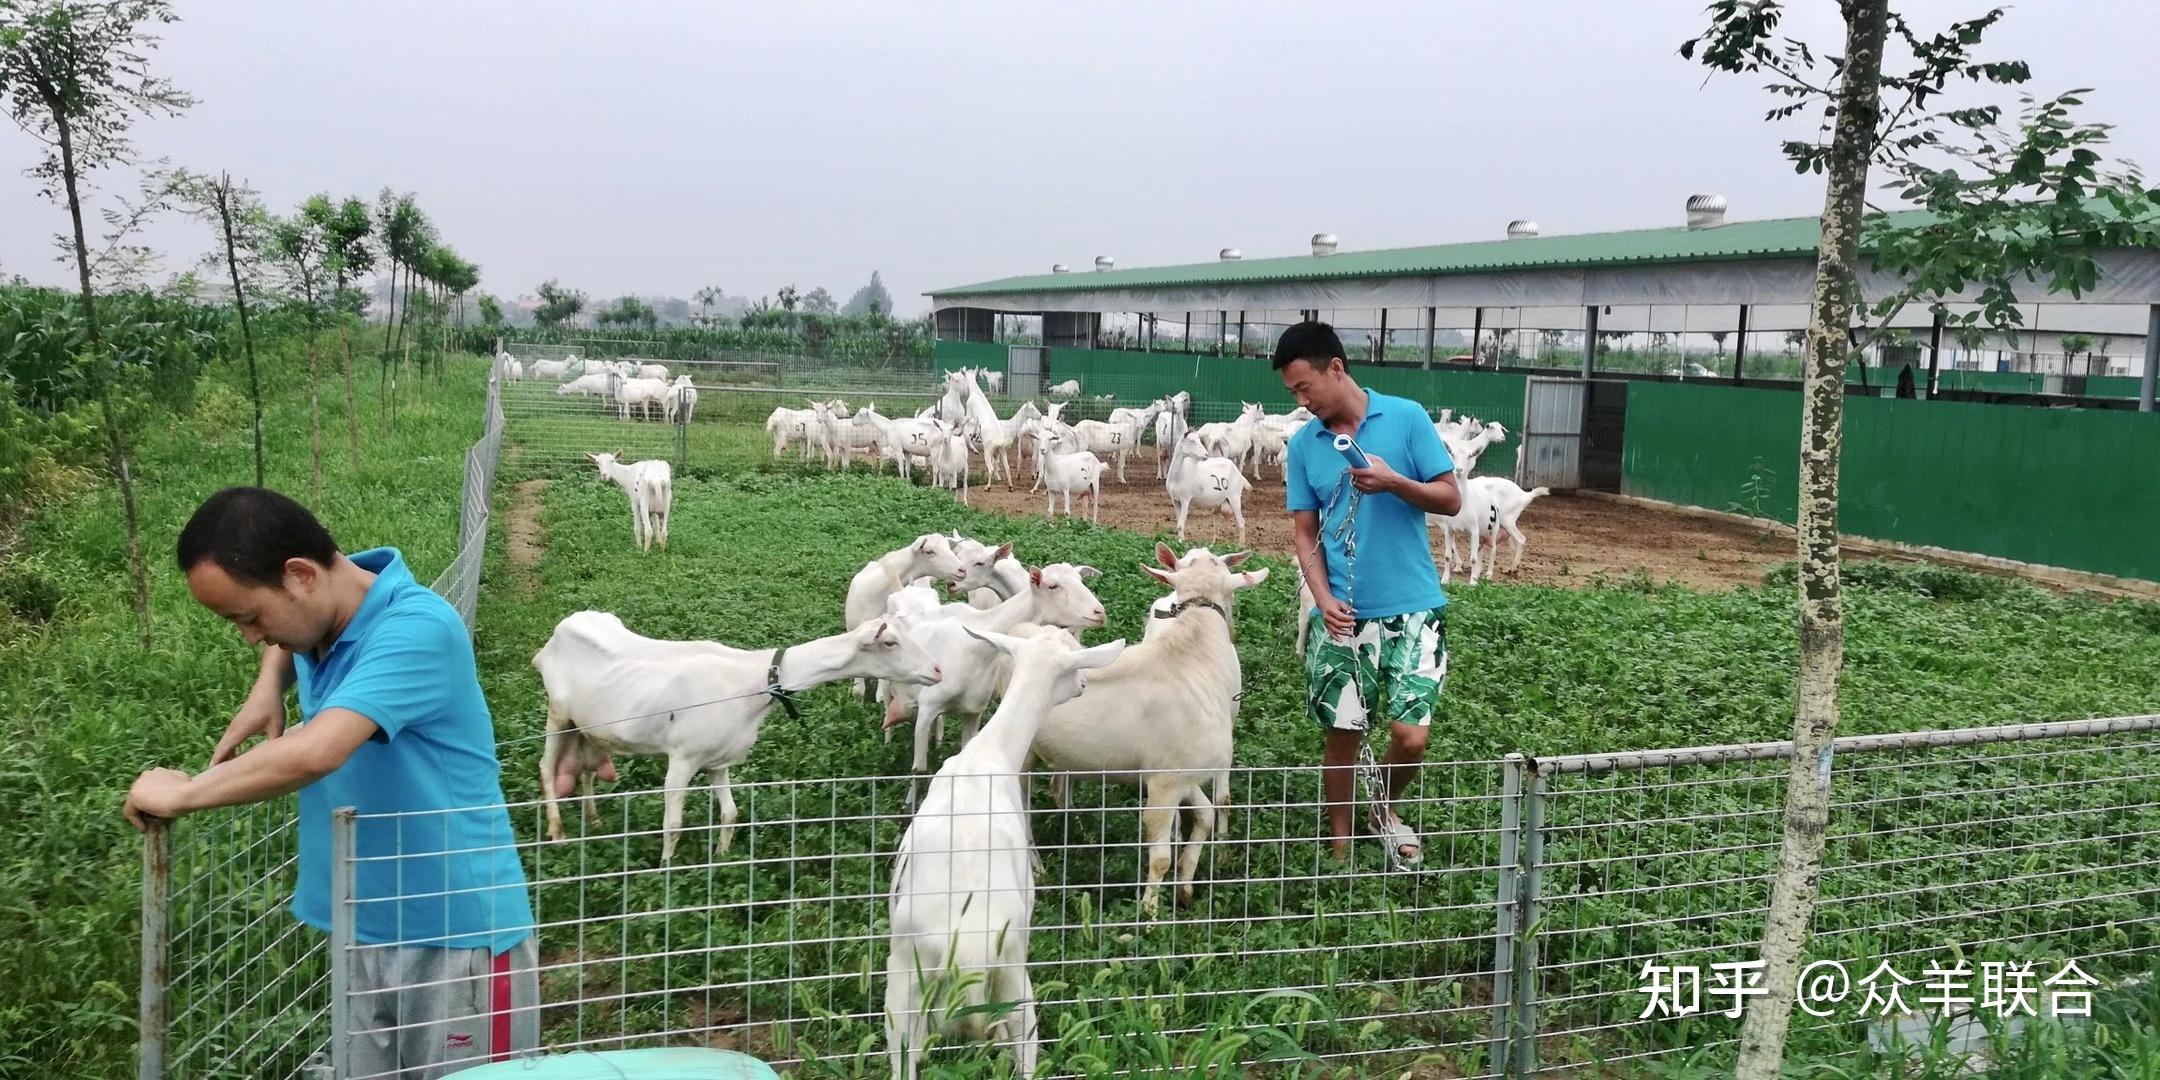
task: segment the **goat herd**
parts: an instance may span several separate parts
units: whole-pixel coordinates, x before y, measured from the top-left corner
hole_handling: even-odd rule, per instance
[[[1014,1046],[1021,1075],[1032,1074],[1040,1050],[1027,952],[1039,863],[1029,826],[1031,769],[1049,772],[1054,802],[1068,806],[1073,773],[1139,788],[1142,844],[1140,911],[1153,918],[1165,878],[1189,905],[1204,844],[1225,827],[1242,673],[1229,622],[1236,592],[1265,582],[1267,569],[1240,569],[1248,555],[1157,545],[1149,573],[1170,590],[1153,603],[1141,640],[1083,647],[1075,634],[1108,622],[1089,581],[1099,570],[1063,563],[1025,567],[1012,550],[955,534],[929,533],[862,566],[846,590],[842,633],[769,650],[641,637],[610,612],[582,611],[564,618],[534,658],[548,705],[539,771],[549,839],[565,838],[559,803],[581,789],[590,819],[594,777],[613,779],[613,754],[665,757],[662,861],[673,860],[692,778],[707,773],[719,813],[718,851],[730,850],[739,818],[728,774],[749,757],[768,711],[813,686],[853,679],[857,697],[877,696],[886,733],[912,721],[912,816],[898,849],[891,887],[885,1023],[895,1076],[911,1076],[934,1027]],[[803,411],[777,409],[768,423],[776,456],[790,447],[845,467],[858,453],[965,491],[973,456],[1009,485],[1031,449],[1037,486],[1050,494],[1099,496],[1102,477],[1114,464],[1120,481],[1146,433],[1182,530],[1192,506],[1242,519],[1248,470],[1283,466],[1289,440],[1311,416],[1303,410],[1274,417],[1246,402],[1235,421],[1189,425],[1190,395],[1183,392],[1096,420],[1062,421],[1063,401],[997,417],[978,379],[996,374],[961,369],[945,375],[938,403],[902,420],[824,400]],[[673,484],[667,461],[619,462],[613,454],[587,456],[629,494],[639,546],[666,545]],[[1499,477],[1467,481],[1464,512],[1440,524],[1470,530],[1475,561],[1481,512],[1517,538],[1513,519],[1534,496]],[[1437,426],[1465,476],[1504,429],[1444,415]],[[637,381],[688,391],[687,381],[612,366],[572,377],[611,383],[624,414],[642,399],[621,389]],[[960,746],[918,790],[948,717],[961,721]],[[535,362],[534,376],[561,377],[552,360]],[[505,355],[505,377],[523,378],[521,366]]]
[[[1192,549],[1181,558],[1159,543],[1149,573],[1171,590],[1157,602],[1141,642],[1081,646],[1074,632],[1105,625],[1106,611],[1087,583],[1098,570],[1062,563],[1026,568],[1003,546],[932,532],[867,564],[849,582],[842,633],[772,650],[744,650],[713,642],[656,640],[633,633],[613,614],[588,610],[565,617],[534,658],[548,699],[546,733],[539,769],[549,837],[565,837],[558,804],[582,783],[589,819],[594,776],[611,777],[614,753],[666,758],[662,861],[673,859],[692,777],[707,771],[719,810],[718,850],[729,850],[739,818],[728,771],[748,758],[770,708],[813,686],[854,678],[859,696],[876,680],[887,730],[913,716],[915,774],[927,774],[930,745],[948,715],[962,719],[962,743],[916,796],[893,871],[886,1013],[895,1076],[912,1076],[929,1032],[961,997],[963,1033],[1014,1044],[1023,1076],[1037,1064],[1037,1028],[1026,961],[1037,873],[1024,777],[1031,768],[1102,775],[1141,788],[1146,867],[1140,909],[1152,918],[1175,851],[1177,901],[1190,904],[1202,846],[1223,824],[1242,674],[1228,623],[1236,591],[1264,583],[1269,571],[1237,569],[1247,556]],[[988,1001],[1016,1003],[1013,1012],[991,1020]],[[1064,806],[1070,783],[1061,775],[1052,788]],[[970,599],[944,603],[939,585]],[[1181,808],[1190,824],[1175,836]]]
[[[1052,385],[1048,407],[1025,401],[1008,417],[999,417],[983,388],[1001,390],[1002,372],[963,368],[943,373],[937,401],[910,418],[893,419],[878,414],[874,403],[851,413],[843,400],[811,401],[809,409],[775,408],[765,423],[776,459],[793,447],[801,458],[844,469],[860,454],[882,467],[889,461],[904,479],[924,468],[932,484],[954,490],[967,502],[974,457],[979,455],[985,482],[1015,484],[1016,464],[1032,458],[1033,490],[1045,492],[1045,516],[1053,516],[1061,502],[1068,517],[1074,495],[1091,501],[1091,520],[1100,521],[1101,486],[1114,465],[1117,483],[1128,483],[1128,460],[1135,452],[1149,455],[1174,512],[1177,538],[1184,541],[1191,511],[1216,512],[1234,519],[1239,547],[1246,543],[1244,494],[1269,466],[1283,476],[1290,440],[1313,416],[1306,408],[1269,416],[1261,403],[1243,402],[1236,420],[1193,425],[1189,420],[1192,398],[1185,390],[1136,407],[1110,408],[1107,418],[1065,422],[1062,410],[1082,392],[1077,379]],[[1430,515],[1429,523],[1440,530],[1448,575],[1458,564],[1454,535],[1470,538],[1469,573],[1473,584],[1485,569],[1481,545],[1489,535],[1494,563],[1503,532],[1513,541],[1510,571],[1519,568],[1525,541],[1517,523],[1524,510],[1548,488],[1524,489],[1509,478],[1471,475],[1488,446],[1506,441],[1505,427],[1442,409],[1434,425],[1463,479],[1463,507],[1453,516]]]

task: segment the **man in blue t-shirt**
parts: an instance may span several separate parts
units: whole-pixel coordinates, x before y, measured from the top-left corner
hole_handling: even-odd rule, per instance
[[[1293,434],[1288,443],[1286,490],[1300,575],[1315,601],[1306,659],[1308,712],[1325,732],[1323,784],[1336,858],[1348,857],[1353,771],[1372,711],[1391,721],[1385,773],[1385,803],[1370,808],[1373,828],[1403,863],[1417,863],[1423,854],[1418,836],[1402,819],[1396,807],[1424,758],[1428,731],[1446,676],[1445,604],[1427,532],[1426,513],[1454,515],[1462,503],[1452,460],[1418,402],[1362,389],[1348,373],[1339,337],[1328,324],[1308,321],[1287,328],[1280,337],[1272,361],[1286,389],[1316,417]],[[1338,436],[1350,436],[1369,464],[1356,469],[1336,447]]]
[[[500,783],[492,720],[479,686],[469,635],[456,609],[413,577],[397,550],[383,547],[346,556],[314,516],[291,499],[267,489],[240,487],[219,492],[200,506],[178,537],[177,559],[195,599],[237,626],[249,644],[265,646],[257,681],[200,774],[153,768],[136,779],[123,808],[131,823],[299,793],[299,855],[292,911],[303,922],[326,933],[331,927],[331,815],[341,807],[355,808],[352,919],[356,949],[345,958],[352,1026],[332,1035],[345,1041],[354,1074],[433,1076],[529,1050],[538,1045],[538,989],[533,918]],[[296,684],[303,723],[286,733],[284,694]],[[242,754],[239,747],[258,734],[263,740]]]

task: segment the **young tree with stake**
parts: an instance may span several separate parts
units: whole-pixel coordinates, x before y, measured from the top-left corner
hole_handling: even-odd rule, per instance
[[[315,503],[322,503],[323,489],[318,342],[323,301],[322,288],[329,243],[328,224],[336,212],[327,195],[319,194],[308,199],[294,216],[274,222],[270,250],[282,265],[292,283],[300,292],[306,311],[311,430],[311,472]]]
[[[324,262],[332,280],[331,302],[338,321],[347,417],[351,469],[357,471],[360,463],[357,430],[357,411],[353,380],[353,360],[349,323],[364,307],[364,303],[349,290],[350,280],[373,270],[376,252],[370,244],[372,225],[367,204],[357,197],[347,197],[321,223],[325,243]]]
[[[2023,62],[1978,60],[1973,51],[2004,12],[1999,8],[1927,36],[1880,0],[1841,0],[1845,40],[1838,56],[1820,58],[1808,44],[1776,34],[1784,12],[1776,0],[1720,0],[1709,7],[1710,27],[1679,50],[1716,70],[1768,76],[1771,92],[1789,100],[1767,114],[1772,123],[1805,114],[1820,117],[1817,139],[1788,141],[1783,150],[1800,171],[1822,173],[1826,181],[1814,295],[1805,348],[1798,516],[1798,678],[1783,841],[1761,947],[1763,996],[1746,1009],[1736,1073],[1742,1080],[1771,1080],[1778,1074],[1822,866],[1843,643],[1837,516],[1843,386],[1848,358],[1871,344],[1903,306],[1921,301],[1957,325],[2017,326],[2014,282],[2020,278],[2075,295],[2099,280],[2095,249],[2160,243],[2155,199],[2131,171],[2102,175],[2094,146],[2105,141],[2107,128],[2070,121],[2078,91],[2026,105],[2014,128],[2004,125],[2000,106],[1931,110],[1953,84],[2019,84],[2030,76]],[[1871,166],[1889,172],[1897,197],[1931,211],[1924,222],[1869,221],[1866,192]],[[1885,287],[1870,305],[1862,297],[1860,260],[1864,249]],[[1863,305],[1875,324],[1855,344],[1851,331]],[[1977,311],[1951,314],[1951,301],[1978,303]],[[1898,68],[1884,63],[1891,40],[1901,54]]]
[[[268,248],[271,236],[271,219],[253,190],[234,185],[227,173],[212,177],[179,171],[175,175],[177,197],[189,214],[214,223],[220,232],[220,245],[204,258],[207,264],[225,269],[232,289],[247,368],[253,416],[253,442],[256,485],[264,485],[265,467],[261,394],[248,305],[248,291],[259,284],[262,253]]]

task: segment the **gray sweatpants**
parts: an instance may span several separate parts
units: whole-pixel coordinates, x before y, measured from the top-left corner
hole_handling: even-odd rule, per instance
[[[497,957],[485,949],[454,949],[404,946],[360,946],[348,985],[352,1023],[349,1048],[353,1079],[430,1080],[464,1069],[536,1050],[539,1044],[539,999],[536,940],[530,937]]]

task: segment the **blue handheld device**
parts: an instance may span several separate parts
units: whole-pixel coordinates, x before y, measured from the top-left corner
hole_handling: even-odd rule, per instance
[[[1363,469],[1369,467],[1369,462],[1366,456],[1350,436],[1338,434],[1333,441],[1334,449],[1341,454],[1353,468]]]

